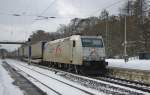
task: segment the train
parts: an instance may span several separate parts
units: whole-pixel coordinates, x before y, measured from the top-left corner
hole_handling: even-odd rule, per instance
[[[71,72],[79,73],[84,74],[102,74],[106,73],[108,64],[105,60],[106,55],[105,51],[105,47],[104,42],[102,36],[86,36],[76,35],[72,35],[72,36],[55,40],[46,42],[42,41],[38,42],[34,44],[28,45],[23,46],[18,49],[18,55],[21,59],[28,60],[30,56],[31,61],[38,64],[61,69]]]

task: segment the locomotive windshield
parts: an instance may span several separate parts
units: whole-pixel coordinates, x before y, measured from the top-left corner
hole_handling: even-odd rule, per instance
[[[83,48],[84,47],[103,47],[103,44],[102,39],[94,38],[81,38]]]

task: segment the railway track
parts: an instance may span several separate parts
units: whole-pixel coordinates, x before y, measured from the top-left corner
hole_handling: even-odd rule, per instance
[[[95,77],[95,79],[97,79],[112,83],[113,83],[124,86],[132,88],[146,92],[150,93],[150,85],[148,84],[138,82],[134,81],[132,81],[124,79],[116,78],[108,76],[102,77],[103,76],[99,77]]]
[[[120,95],[144,95],[141,91],[129,89],[125,88],[129,86],[124,87],[116,85],[111,83],[112,82],[106,81],[105,81],[99,78],[97,79],[90,78],[83,76],[78,75],[70,73],[56,69],[50,68],[43,66],[35,65],[37,66],[41,68],[42,68],[52,71],[56,73],[59,73],[59,75],[71,81],[75,82],[88,88],[91,88],[107,94]],[[34,70],[36,72],[40,73],[40,72],[32,68],[32,70]],[[31,69],[31,68],[26,67],[26,68]],[[46,75],[47,77],[47,74],[43,74]],[[23,64],[22,66],[24,66]]]
[[[108,81],[105,81],[105,82],[102,80],[97,80],[89,78],[77,77],[73,75],[67,75],[67,74],[63,77],[67,78],[72,81],[77,82],[84,86],[94,89],[98,90],[99,91],[107,94],[118,95],[144,95],[143,93],[137,92],[133,90],[129,89],[131,90],[125,88],[118,85],[113,84],[112,86],[112,83],[108,83]]]
[[[146,92],[150,93],[150,85],[148,84],[138,82],[134,81],[132,81],[124,79],[116,78],[108,76],[103,77],[105,76],[101,76],[99,77],[89,77],[92,78],[98,80],[104,81],[107,82],[116,84],[127,87],[131,88],[145,92]],[[44,66],[40,66],[36,64],[33,64],[41,68],[47,69],[55,72],[61,72],[64,74],[62,76],[67,78],[68,79],[74,81],[79,80],[81,80],[74,77],[79,77],[81,76],[79,76],[65,71],[57,70],[59,69],[49,68]],[[73,77],[76,79],[72,79]],[[86,76],[88,77],[90,76]]]
[[[13,68],[8,64],[5,62],[5,65],[7,65],[7,67],[12,69],[13,70],[18,72],[18,71],[22,73],[20,74],[26,78],[25,76],[27,75],[29,78],[27,79],[33,80],[41,84],[45,87],[49,89],[50,90],[51,90],[57,95],[62,95],[57,91],[55,90],[43,83],[39,80],[28,74],[22,70],[19,69],[15,67],[16,68]],[[32,83],[32,82],[31,81],[31,83]],[[40,89],[40,88],[39,87],[39,89]]]
[[[24,76],[20,74],[13,68],[9,65],[7,64],[2,64],[2,65],[8,72],[12,79],[13,78],[14,79],[13,84],[17,86],[23,91],[24,95],[47,95],[45,92],[40,89],[30,81],[24,77]],[[29,88],[31,89],[28,89]]]
[[[38,71],[28,67],[20,64],[17,64],[23,67],[21,68],[25,68],[29,70],[30,71],[31,70],[41,75],[45,76],[49,78],[57,81],[69,86],[72,88],[74,88],[82,92],[84,92],[85,95],[94,95],[96,94],[89,91],[82,89],[76,86],[70,84],[66,82],[60,80],[52,77],[46,74],[42,73]],[[56,92],[54,93],[58,95],[62,95],[64,94],[54,89],[40,80],[41,79],[38,79],[24,71],[17,67],[13,65],[13,67],[15,70],[19,70],[19,72],[22,72],[31,78],[35,80],[43,85],[54,92]]]

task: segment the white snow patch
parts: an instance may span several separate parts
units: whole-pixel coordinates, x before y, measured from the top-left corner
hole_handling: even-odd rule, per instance
[[[107,59],[106,61],[108,62],[108,66],[110,67],[114,67],[125,68],[132,69],[145,70],[150,70],[150,60],[141,60],[137,59],[133,60],[129,60],[128,62],[125,62],[124,59]]]
[[[21,62],[16,60],[7,59],[6,61],[12,66],[16,67],[22,70],[32,76],[40,81],[45,84],[59,92],[65,95],[85,95],[88,93],[85,93],[79,90],[74,88],[74,87],[69,86],[55,80],[45,77],[44,76],[37,73],[22,66],[19,65],[23,65],[29,67],[29,68],[37,71],[41,73],[54,78],[69,84],[74,86],[77,87],[78,87],[85,90],[95,94],[96,95],[105,95],[105,94],[93,89],[87,88],[78,84],[65,79],[65,78],[62,77],[58,75],[51,71],[44,69],[31,65],[26,64],[25,62]],[[39,86],[39,88],[43,89],[43,87]],[[39,85],[38,81],[37,84],[35,81],[36,85]],[[48,94],[48,91],[44,91],[47,92]]]
[[[16,86],[11,83],[14,81],[10,76],[7,71],[3,68],[2,64],[2,60],[0,58],[0,95],[24,95],[23,92],[24,91],[22,91]]]
[[[68,83],[77,87],[81,87],[79,88],[84,89],[91,92],[95,93],[97,95],[105,95],[105,94],[100,92],[93,89],[87,88],[83,86],[80,85],[80,84],[72,82],[63,78],[56,74],[54,74],[54,72],[44,69],[31,65],[26,64],[25,62],[21,62],[16,60],[7,59],[6,61],[11,65],[13,66],[13,65],[19,68],[23,69],[23,67],[21,66],[19,66],[19,64],[22,65],[29,67],[29,68],[40,72],[44,74],[60,80]],[[38,77],[38,75],[33,73],[33,72],[29,70],[25,70],[24,68],[24,71],[28,72],[32,75],[33,75],[38,78],[42,80],[40,81],[43,81],[48,84],[52,85],[53,88],[58,91],[63,92],[63,94],[67,95],[71,95],[69,94],[73,95],[77,94],[81,95],[79,94],[83,95],[83,93],[83,92],[74,93],[73,89],[74,90],[76,89],[71,88],[71,87],[66,90],[66,86],[65,86],[60,83],[56,82],[53,80],[48,80],[40,75]],[[129,62],[125,63],[123,59],[107,59],[108,63],[109,61],[109,66],[118,67],[116,66],[120,67],[124,64],[125,66],[122,67],[126,68],[124,67],[129,68],[125,65],[128,65],[130,63],[130,64],[134,64],[135,66],[136,60],[129,61]],[[117,85],[109,83],[106,84],[114,85],[113,86],[127,89],[142,93],[144,92],[140,91],[130,88]],[[148,62],[149,61],[145,60],[147,62],[143,62],[144,64],[148,64]],[[138,62],[137,66],[138,65],[140,65],[139,61],[141,60],[137,60]],[[38,86],[39,84],[35,82]],[[42,89],[43,89],[43,87],[39,87]],[[98,81],[101,82],[103,81]],[[49,83],[52,82],[54,83]],[[104,83],[106,83],[105,81]],[[146,92],[145,94],[147,94]],[[85,92],[84,94],[85,95]]]

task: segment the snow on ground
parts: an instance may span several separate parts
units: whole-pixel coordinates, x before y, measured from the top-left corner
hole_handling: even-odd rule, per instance
[[[29,65],[24,62],[19,61],[10,59],[6,59],[6,60],[10,65],[15,66],[21,69],[27,73],[35,77],[40,79],[40,81],[42,81],[47,84],[54,89],[60,92],[65,95],[85,95],[85,93],[84,92],[76,91],[78,90],[71,87],[67,87],[67,86],[60,83],[54,80],[49,79],[45,78],[43,77],[45,76],[42,76],[34,72],[32,72],[32,71],[21,66],[19,64],[23,65],[35,70],[40,72],[51,77],[58,79],[67,83],[73,85],[77,87],[81,87],[80,88],[94,93],[100,95],[106,95],[103,93],[101,93],[95,90],[88,88],[82,86],[76,83],[70,81],[63,78],[57,74],[55,74],[55,73],[48,70],[44,69],[31,65]],[[130,62],[125,63],[123,59],[107,59],[108,63],[109,61],[109,66],[118,67],[116,66],[121,67],[121,66],[123,67],[127,67],[126,65],[130,63],[130,65],[132,65],[133,68],[135,65],[139,65],[140,67],[140,64],[146,64],[150,63],[146,60],[145,61],[137,60],[137,63],[136,60],[128,61]],[[40,87],[41,89],[45,89],[42,86],[37,86]],[[45,92],[49,92],[47,91],[45,90]],[[35,82],[38,85],[39,85],[39,84]],[[124,64],[125,66],[122,65]],[[51,95],[53,94],[48,94]],[[132,66],[128,66],[130,67]],[[126,88],[125,86],[124,88]],[[143,63],[140,63],[141,62]]]
[[[14,80],[11,78],[7,71],[3,68],[2,64],[2,60],[0,58],[0,95],[23,95],[23,91],[22,91],[16,86],[12,84]]]
[[[66,85],[64,85],[64,84],[57,81],[43,76],[37,73],[33,72],[33,71],[28,69],[24,67],[19,65],[20,64],[28,67],[37,71],[39,71],[39,72],[54,78],[59,79],[59,80],[64,82],[75,86],[90,92],[95,94],[98,95],[96,94],[101,95],[106,95],[103,93],[101,93],[93,89],[87,88],[85,87],[70,81],[65,79],[62,77],[56,74],[55,73],[45,69],[40,68],[35,66],[29,65],[23,62],[15,60],[8,59],[6,60],[8,63],[9,64],[18,68],[19,68],[25,72],[29,74],[35,78],[40,80],[40,81],[54,89],[59,92],[63,94],[64,95],[85,95],[87,94],[70,86]],[[43,89],[42,87],[39,88]]]
[[[145,70],[149,70],[150,72],[150,60],[140,60],[138,59],[130,60],[127,62],[124,61],[124,59],[107,59],[106,61],[108,62],[108,66],[110,67],[114,67],[125,68],[132,69]]]

